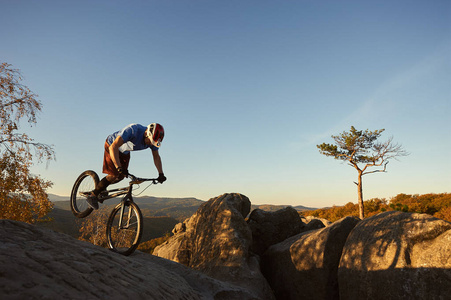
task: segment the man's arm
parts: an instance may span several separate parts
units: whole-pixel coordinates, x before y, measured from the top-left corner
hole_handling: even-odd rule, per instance
[[[158,150],[152,150],[153,157],[154,161],[154,163],[159,173],[159,174],[163,174],[163,171],[161,158]]]
[[[116,167],[117,168],[122,167],[121,164],[119,157],[119,147],[123,145],[124,143],[124,142],[121,136],[117,136],[117,137],[110,146],[109,148],[109,152],[114,164]]]

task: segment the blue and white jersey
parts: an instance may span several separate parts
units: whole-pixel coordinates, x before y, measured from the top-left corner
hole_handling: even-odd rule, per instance
[[[124,142],[124,144],[118,149],[122,153],[127,154],[131,151],[135,151],[142,150],[149,148],[154,151],[160,149],[152,145],[148,145],[145,143],[144,134],[147,128],[148,127],[138,124],[130,124],[121,130],[116,132],[112,134],[107,137],[107,142],[110,146],[118,136],[121,136]]]

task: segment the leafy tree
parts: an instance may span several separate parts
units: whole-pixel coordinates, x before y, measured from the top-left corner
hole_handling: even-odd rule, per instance
[[[54,160],[54,151],[52,146],[36,142],[26,134],[18,132],[21,119],[25,118],[31,126],[36,123],[36,117],[42,106],[36,95],[27,87],[21,83],[22,77],[19,71],[11,68],[11,64],[1,63],[0,68],[0,192],[0,218],[12,219],[30,223],[40,220],[51,210],[52,206],[45,191],[53,184],[29,172],[34,160],[38,162]]]
[[[400,194],[390,200],[390,208],[406,212],[424,213],[432,215],[439,218],[451,221],[451,214],[449,214],[451,211],[451,194],[445,193],[443,194],[434,194],[412,195]]]
[[[347,163],[358,171],[358,183],[354,182],[358,188],[359,218],[364,219],[364,212],[362,176],[368,174],[379,172],[386,172],[386,167],[390,159],[395,159],[400,156],[404,156],[409,154],[399,145],[393,143],[393,138],[389,138],[387,141],[382,143],[377,141],[384,129],[372,131],[367,130],[363,131],[356,130],[352,125],[350,131],[341,133],[337,136],[331,136],[335,142],[335,145],[326,143],[321,144],[317,146],[321,154],[334,157],[336,159],[349,162]],[[377,168],[370,171],[367,170],[375,166]]]
[[[319,218],[325,219],[331,222],[334,222],[346,216],[358,216],[358,208],[356,204],[350,202],[343,206],[335,206],[328,208],[323,208],[311,211],[303,211],[302,214],[304,216],[311,216]]]

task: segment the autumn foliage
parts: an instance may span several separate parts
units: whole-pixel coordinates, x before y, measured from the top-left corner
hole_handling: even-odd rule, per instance
[[[146,253],[152,254],[155,248],[159,245],[167,241],[171,236],[168,232],[165,236],[152,239],[142,243],[138,246],[138,250],[139,250]]]
[[[99,209],[92,212],[89,217],[81,219],[80,222],[79,232],[80,232],[79,240],[87,241],[95,245],[103,247],[107,247],[108,244],[106,232],[107,227],[107,223],[109,212],[107,206],[104,206]]]
[[[417,213],[425,213],[444,220],[451,222],[451,193],[443,193],[441,194],[432,194],[414,195],[400,194],[388,200],[376,198],[364,201],[364,208],[367,217],[386,211],[399,211]],[[334,206],[329,208],[325,208],[312,211],[304,211],[300,214],[304,216],[312,216],[326,219],[333,222],[347,216],[359,216],[359,209],[358,205],[350,202],[343,206]]]
[[[11,219],[31,223],[41,220],[52,209],[52,204],[49,200],[46,191],[53,183],[30,173],[30,168],[34,162],[48,161],[54,159],[54,152],[51,146],[37,142],[26,134],[19,131],[20,122],[23,118],[31,125],[35,124],[37,114],[41,109],[41,103],[37,100],[37,96],[21,83],[22,79],[19,70],[11,69],[8,63],[0,63],[0,219]]]

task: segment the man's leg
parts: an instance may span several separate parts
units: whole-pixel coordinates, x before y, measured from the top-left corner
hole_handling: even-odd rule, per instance
[[[98,203],[99,198],[98,197],[101,192],[105,190],[111,184],[117,183],[122,180],[125,176],[119,174],[110,156],[109,151],[109,146],[107,142],[105,142],[104,146],[104,150],[103,173],[109,174],[100,181],[95,189],[92,193],[87,199],[88,204],[94,209],[98,209],[99,206]],[[123,167],[127,168],[129,163],[130,158],[130,154],[125,155],[120,152],[119,156],[121,163]],[[102,200],[99,201],[103,202]]]
[[[112,184],[120,182],[124,177],[122,176],[107,175],[101,180],[99,182],[96,188],[93,192],[96,197],[98,197],[100,193],[101,193],[106,190],[109,185]]]
[[[94,209],[98,209],[98,202],[103,203],[103,202],[102,198],[99,198],[99,194],[106,190],[109,185],[120,181],[116,176],[112,175],[107,175],[99,181],[98,185],[87,200],[89,205]]]
[[[107,177],[112,177],[111,175],[107,175],[99,182],[96,188],[93,192],[93,193],[102,204],[103,201],[98,198],[99,194],[107,189],[107,188],[112,182],[110,181],[111,179]]]

